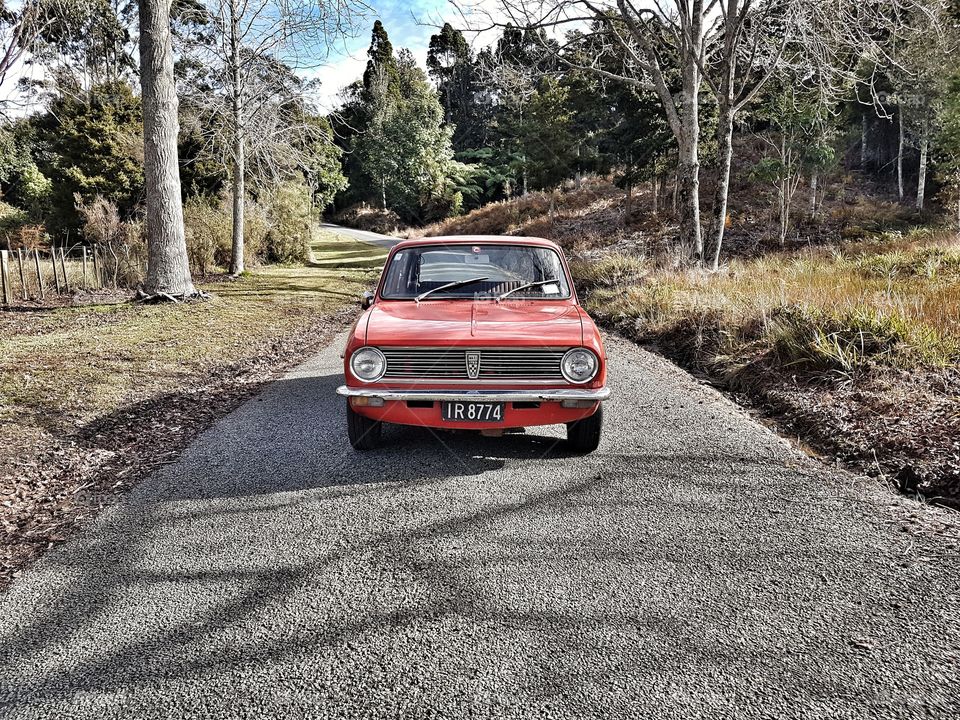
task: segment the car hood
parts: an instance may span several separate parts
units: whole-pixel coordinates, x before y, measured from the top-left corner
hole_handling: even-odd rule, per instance
[[[559,302],[515,300],[498,303],[491,301],[447,301],[416,302],[409,301],[380,301],[369,310],[366,328],[366,344],[377,346],[406,346],[467,345],[486,346],[504,344],[521,344],[563,346],[581,345],[583,335],[582,322],[577,306],[571,302]]]

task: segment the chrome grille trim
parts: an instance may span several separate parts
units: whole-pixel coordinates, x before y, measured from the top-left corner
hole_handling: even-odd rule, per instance
[[[544,348],[498,348],[461,346],[444,348],[428,347],[378,347],[387,360],[387,369],[382,379],[414,382],[435,380],[460,382],[525,382],[566,383],[560,368],[561,360],[569,348],[548,347]],[[471,380],[467,375],[466,352],[480,352],[480,377]]]

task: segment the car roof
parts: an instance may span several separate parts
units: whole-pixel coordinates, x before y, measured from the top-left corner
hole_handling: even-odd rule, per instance
[[[441,244],[445,245],[474,244],[503,244],[526,245],[538,247],[546,247],[559,250],[559,246],[552,241],[542,238],[518,236],[494,235],[454,235],[450,236],[423,237],[404,240],[396,245],[394,249]]]

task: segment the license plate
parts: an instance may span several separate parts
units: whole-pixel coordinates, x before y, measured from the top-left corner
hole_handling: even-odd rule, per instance
[[[502,422],[504,417],[504,403],[462,402],[442,402],[442,419],[450,421],[491,422]]]

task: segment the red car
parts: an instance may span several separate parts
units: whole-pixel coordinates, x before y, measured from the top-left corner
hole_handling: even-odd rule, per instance
[[[391,250],[375,293],[364,293],[364,311],[352,329],[344,355],[345,384],[337,392],[347,398],[348,437],[355,450],[370,450],[378,444],[382,422],[456,430],[479,430],[493,436],[531,426],[566,424],[568,444],[579,453],[596,450],[601,437],[602,403],[608,396],[604,347],[596,326],[578,302],[564,256],[557,244],[538,238],[469,236],[428,238],[400,242]]]

